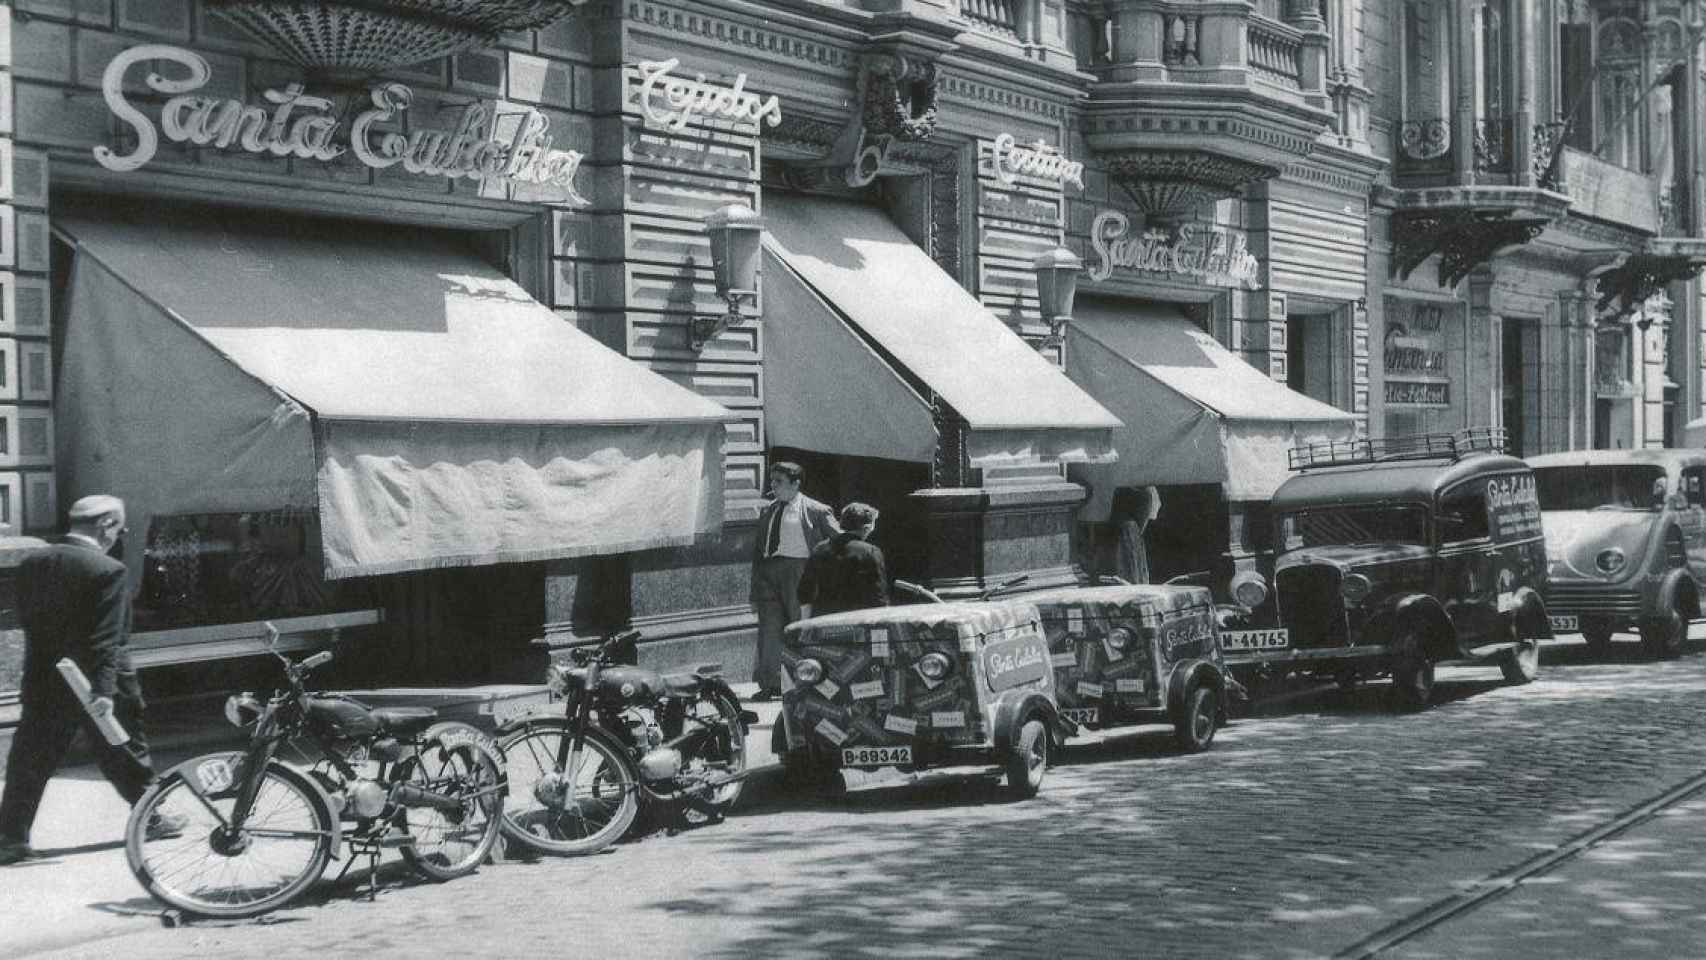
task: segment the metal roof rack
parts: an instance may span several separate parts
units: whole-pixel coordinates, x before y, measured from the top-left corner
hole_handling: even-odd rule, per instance
[[[1288,453],[1288,463],[1291,470],[1393,461],[1424,460],[1442,460],[1454,462],[1472,453],[1485,452],[1503,453],[1506,445],[1506,431],[1501,428],[1471,428],[1451,433],[1434,433],[1375,439],[1370,438],[1299,445]]]

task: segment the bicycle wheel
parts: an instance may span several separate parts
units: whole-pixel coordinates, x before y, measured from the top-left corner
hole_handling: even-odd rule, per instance
[[[712,733],[692,755],[684,757],[682,780],[690,782],[697,777],[714,783],[742,773],[746,770],[746,749],[745,732],[738,705],[720,693],[693,702],[685,729],[692,729],[696,720],[712,727]],[[688,822],[723,815],[736,804],[744,789],[744,780],[735,780],[707,791],[693,794],[685,812]]]
[[[417,871],[440,882],[473,872],[490,852],[501,828],[503,802],[503,779],[498,758],[486,748],[472,741],[448,742],[435,738],[427,740],[412,756],[406,757],[395,768],[394,782],[405,782],[415,788],[460,800],[460,808],[453,810],[433,805],[404,805],[397,815],[413,840],[399,849],[405,859]]]
[[[280,907],[311,886],[322,873],[332,851],[333,814],[321,792],[302,775],[275,762],[263,772],[254,803],[241,831],[233,834],[225,830],[236,801],[237,785],[230,780],[243,755],[218,754],[197,758],[175,768],[145,793],[133,809],[126,827],[126,854],[132,872],[155,898],[186,913],[219,918],[249,918]],[[177,837],[147,840],[148,824],[157,817],[182,829]],[[195,777],[200,790],[191,787],[190,778]]]
[[[588,731],[572,773],[557,769],[558,750],[572,732],[567,721],[532,723],[500,741],[510,784],[510,801],[504,809],[503,830],[508,837],[544,852],[562,855],[582,855],[598,852],[618,840],[632,824],[639,808],[635,772],[617,744],[601,731]]]

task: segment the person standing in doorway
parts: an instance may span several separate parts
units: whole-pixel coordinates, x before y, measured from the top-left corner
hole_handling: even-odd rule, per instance
[[[31,858],[30,833],[45,789],[79,728],[88,733],[100,771],[133,806],[155,779],[144,730],[144,702],[127,647],[131,616],[125,564],[107,555],[126,533],[124,501],[110,495],[97,495],[81,498],[69,509],[70,530],[60,541],[29,555],[18,568],[18,605],[25,638],[25,659],[21,693],[22,716],[9,754],[4,794],[0,801],[0,866]],[[87,675],[95,698],[90,710],[114,716],[131,737],[127,743],[115,746],[107,742],[55,666],[61,658],[70,658]],[[181,818],[158,816],[147,827],[148,839],[164,839],[182,832]]]
[[[800,587],[800,602],[817,615],[889,605],[888,586],[884,556],[880,548],[868,542],[880,513],[875,508],[863,503],[851,503],[841,509],[840,520],[842,532],[817,546],[806,566]]]
[[[1129,583],[1146,584],[1152,581],[1146,539],[1147,528],[1158,514],[1160,506],[1159,493],[1154,486],[1119,488],[1114,494],[1111,517],[1117,534],[1115,562],[1117,576]]]
[[[750,599],[758,618],[757,646],[754,664],[754,679],[760,688],[755,700],[772,700],[780,695],[781,643],[784,626],[802,617],[798,588],[808,559],[817,545],[840,533],[832,508],[801,493],[803,470],[797,463],[781,461],[769,467],[768,482],[773,501],[761,512],[752,557]]]

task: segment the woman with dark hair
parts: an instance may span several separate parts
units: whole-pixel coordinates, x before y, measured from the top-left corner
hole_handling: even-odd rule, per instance
[[[819,544],[808,561],[800,583],[799,600],[803,615],[810,616],[888,605],[888,587],[884,557],[880,549],[868,541],[879,515],[876,509],[866,504],[854,502],[844,507],[839,515],[842,532]]]

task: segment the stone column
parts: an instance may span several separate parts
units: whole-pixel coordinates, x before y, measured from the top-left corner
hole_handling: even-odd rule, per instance
[[[1534,0],[1512,0],[1513,22],[1509,26],[1513,41],[1508,48],[1515,57],[1513,103],[1510,134],[1514,182],[1520,186],[1530,186],[1534,184],[1533,157],[1535,58],[1533,52],[1536,42]],[[1539,37],[1550,37],[1545,32],[1538,32]]]

